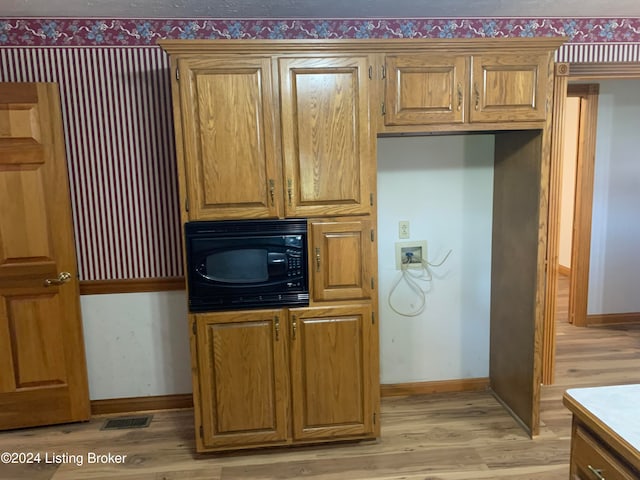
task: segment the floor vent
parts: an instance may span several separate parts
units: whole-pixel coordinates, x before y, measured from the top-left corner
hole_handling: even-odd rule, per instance
[[[131,416],[125,417],[111,418],[106,420],[100,430],[122,429],[143,428],[149,426],[154,415],[142,415],[140,416]]]

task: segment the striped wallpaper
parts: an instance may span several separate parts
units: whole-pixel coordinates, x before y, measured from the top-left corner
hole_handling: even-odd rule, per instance
[[[640,62],[640,43],[616,43],[606,44],[602,43],[574,44],[564,44],[557,52],[556,60],[560,62],[571,63],[604,63],[621,62],[626,63],[633,62],[635,63]]]
[[[52,22],[14,20],[0,23],[0,81],[49,81],[60,85],[80,280],[111,280],[182,276],[181,239],[174,154],[168,58],[150,39],[175,31],[182,35],[187,27],[173,25],[170,20],[128,28],[121,22],[106,23],[86,20],[57,22],[56,31],[41,27]],[[640,41],[630,35],[640,36],[640,19],[621,22],[582,22],[578,26],[592,35],[587,43],[567,43],[557,52],[556,59],[563,62],[640,62]],[[54,41],[64,38],[71,42],[94,42],[93,45],[33,46],[32,39],[50,38]],[[258,27],[271,30],[279,23],[256,20],[243,25],[248,36]],[[598,43],[594,32],[608,32],[612,24],[620,32],[613,42]],[[113,44],[97,45],[100,35],[112,35]],[[554,21],[565,28],[574,28],[570,23]],[[291,22],[298,28],[312,28],[308,25]],[[202,28],[193,30],[200,34],[208,24],[203,21]],[[475,28],[473,22],[465,22],[468,28]],[[557,25],[552,22],[546,28],[555,29]],[[127,43],[120,47],[115,41]],[[295,36],[295,30],[286,33]]]
[[[0,48],[0,82],[58,82],[60,87],[71,190],[80,280],[103,280],[182,276],[177,184],[174,163],[174,152],[168,59],[159,48],[152,47],[124,48]]]

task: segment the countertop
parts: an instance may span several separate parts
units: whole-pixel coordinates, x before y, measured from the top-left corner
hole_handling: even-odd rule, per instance
[[[623,444],[626,450],[637,460],[640,455],[640,383],[630,385],[623,385],[570,389],[566,391],[563,399],[564,403],[578,418],[589,423],[595,422],[595,426],[605,430],[603,433],[610,435]]]

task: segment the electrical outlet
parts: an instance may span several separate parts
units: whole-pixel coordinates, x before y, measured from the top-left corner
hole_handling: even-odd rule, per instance
[[[399,221],[399,238],[402,239],[406,239],[410,238],[410,232],[409,221]]]

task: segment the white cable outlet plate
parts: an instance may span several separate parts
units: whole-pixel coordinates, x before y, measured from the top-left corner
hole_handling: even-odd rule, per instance
[[[427,253],[427,243],[424,239],[423,241],[397,242],[395,244],[396,270],[399,270],[403,267],[419,269],[423,267],[422,260],[426,261],[428,260]]]

